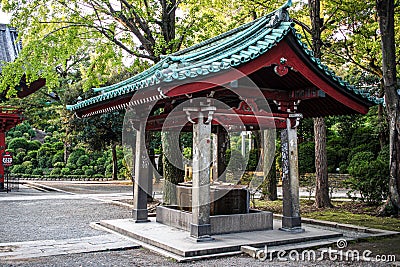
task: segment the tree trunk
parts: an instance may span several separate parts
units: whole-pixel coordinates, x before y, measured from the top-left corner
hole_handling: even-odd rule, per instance
[[[315,154],[316,180],[316,190],[315,203],[316,207],[321,208],[332,207],[329,196],[328,174],[327,167],[326,137],[326,127],[325,123],[324,118],[315,118],[314,121]],[[312,39],[314,56],[317,58],[321,58],[321,29],[323,22],[320,16],[320,0],[309,0],[310,16],[311,21]]]
[[[116,148],[117,144],[115,143],[113,143],[111,149],[112,147],[112,161],[113,165],[112,176],[112,180],[118,180],[118,172],[117,155]]]
[[[379,104],[378,109],[378,120],[379,134],[378,132],[380,145],[381,150],[382,150],[387,142],[388,139],[387,136],[388,129],[385,127],[386,123],[384,123],[387,119],[386,114],[384,114],[383,110],[384,108],[382,104]]]
[[[315,156],[316,178],[315,206],[318,208],[323,208],[332,207],[329,196],[329,190],[328,177],[327,164],[326,141],[326,126],[323,118],[315,118],[314,121],[315,148]]]
[[[394,0],[377,0],[376,3],[381,35],[382,57],[382,61],[384,88],[387,113],[389,121],[390,160],[389,173],[389,197],[385,204],[381,210],[383,212],[399,215],[400,209],[400,113],[400,97],[396,88],[397,84],[396,75],[396,62],[395,45],[394,22]]]
[[[277,189],[276,168],[275,145],[275,129],[268,129],[262,131],[262,152],[261,157],[262,155],[263,170],[265,179],[262,184],[262,194],[265,199],[273,201],[277,199]],[[269,167],[272,157],[273,159],[272,164],[270,168]]]
[[[162,160],[163,166],[164,188],[163,197],[163,202],[166,204],[172,205],[176,204],[176,185],[179,183],[184,181],[184,176],[183,161],[180,155],[181,151],[179,145],[179,132],[172,132],[163,131],[161,134],[161,138],[163,150],[163,156]]]

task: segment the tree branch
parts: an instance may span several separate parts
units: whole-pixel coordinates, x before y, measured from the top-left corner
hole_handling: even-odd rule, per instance
[[[292,20],[297,24],[303,29],[303,31],[305,30],[306,31],[310,34],[312,34],[312,32],[310,28],[304,23],[294,18]]]

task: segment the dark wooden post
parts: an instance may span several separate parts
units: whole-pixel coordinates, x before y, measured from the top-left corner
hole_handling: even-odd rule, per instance
[[[140,121],[140,126],[137,132],[136,141],[135,166],[135,172],[134,189],[133,202],[134,208],[132,212],[133,217],[134,221],[138,223],[143,222],[148,222],[147,198],[147,194],[146,189],[148,188],[149,172],[150,164],[146,149],[145,142],[145,133],[146,119]]]

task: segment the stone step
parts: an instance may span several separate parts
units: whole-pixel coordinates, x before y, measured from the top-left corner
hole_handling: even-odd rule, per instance
[[[59,255],[76,253],[80,253],[104,251],[138,248],[141,246],[131,240],[128,240],[120,236],[112,234],[106,234],[104,235],[69,239],[53,240],[41,240],[20,242],[0,243],[0,260],[16,260]]]

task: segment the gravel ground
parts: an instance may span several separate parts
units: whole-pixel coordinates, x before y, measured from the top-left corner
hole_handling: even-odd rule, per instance
[[[0,201],[0,208],[1,219],[0,228],[0,243],[53,239],[63,239],[92,236],[105,233],[94,229],[88,225],[92,222],[107,219],[121,219],[130,217],[130,210],[125,207],[103,203],[99,201],[90,199],[52,199],[50,200],[38,200]]]

